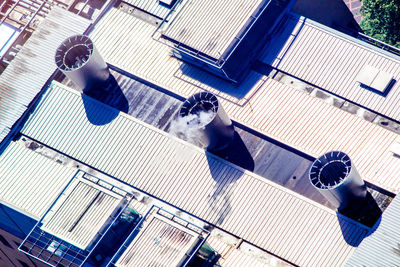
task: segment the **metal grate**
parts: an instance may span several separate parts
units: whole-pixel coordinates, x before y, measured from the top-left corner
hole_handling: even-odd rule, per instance
[[[53,203],[21,244],[18,249],[32,257],[52,266],[82,266],[86,261],[108,231],[121,215],[130,202],[131,196],[128,192],[96,177],[85,172],[79,170]],[[56,234],[51,233],[53,229],[47,229],[45,220],[46,216],[59,210],[70,196],[71,187],[75,188],[77,184],[82,184],[86,181],[94,186],[100,192],[119,195],[123,201],[123,205],[115,208],[98,232],[93,237],[90,245],[81,248],[74,244],[75,241],[65,240],[61,237],[57,237]],[[74,212],[80,209],[76,209],[71,212]]]
[[[36,225],[32,231],[20,246],[19,249],[24,252],[43,262],[47,263],[53,266],[80,266],[84,262],[88,255],[89,255],[90,251],[80,249],[67,242],[56,237],[40,229],[40,226]]]
[[[337,187],[337,185],[341,184],[351,171],[351,161],[349,156],[342,152],[338,151],[333,151],[327,153],[315,160],[311,168],[310,173],[310,179],[312,184],[316,187],[320,189],[329,189]]]
[[[136,226],[112,259],[110,263],[119,266],[128,266],[132,263],[138,261],[142,264],[153,264],[157,265],[156,261],[179,261],[179,266],[186,266],[201,247],[210,234],[208,231],[194,224],[159,207],[153,205],[147,213]],[[161,244],[162,250],[156,250],[159,243]],[[185,255],[183,259],[179,259],[181,255]],[[160,237],[160,232],[164,233]],[[143,254],[144,250],[147,253]],[[150,259],[151,263],[148,262]]]

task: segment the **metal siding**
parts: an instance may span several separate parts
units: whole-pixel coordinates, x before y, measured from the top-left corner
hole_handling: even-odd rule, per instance
[[[317,23],[291,16],[283,27],[292,28],[293,24],[304,25],[293,41],[292,36],[297,34],[297,28],[290,33],[286,31],[279,32],[272,38],[270,46],[265,50],[264,55],[260,60],[276,68],[356,103],[399,121],[400,117],[400,110],[396,108],[400,97],[400,58],[394,55],[388,56],[384,51],[357,40],[349,36],[343,37],[333,30],[329,30]],[[392,74],[396,82],[386,97],[377,94],[361,87],[356,81],[356,77],[360,71],[367,63],[381,70]],[[279,55],[274,58],[274,56],[278,49]]]
[[[0,200],[28,213],[36,218],[41,218],[60,192],[65,187],[76,171],[65,167],[51,160],[46,158],[39,154],[26,148],[21,144],[12,142],[2,154],[0,157]]]
[[[2,132],[0,142],[6,137],[5,133],[9,132],[11,128],[23,114],[33,99],[38,94],[45,83],[56,68],[54,61],[55,50],[62,41],[69,36],[79,33],[83,33],[89,25],[89,21],[73,13],[55,6],[54,6],[50,12],[24,45],[18,54],[0,76],[0,131]]]
[[[82,99],[95,111],[110,112],[112,109],[62,86],[55,82],[45,95],[41,104],[32,115],[23,129],[22,133],[70,156],[86,163],[121,180],[141,189],[174,205],[241,237],[279,256],[285,256],[287,260],[300,265],[319,266],[325,261],[331,260],[336,264],[341,265],[346,258],[338,257],[338,253],[346,255],[354,249],[342,237],[337,215],[332,211],[254,174],[236,167],[201,150],[122,113],[106,126],[97,126],[90,123],[87,118]],[[346,235],[357,233],[350,239],[355,240],[363,237],[368,230],[354,222],[339,215],[346,229]],[[326,237],[315,234],[312,225],[323,225],[333,233]],[[311,244],[316,248],[305,251],[297,249]],[[117,136],[122,136],[129,131],[129,135],[122,143]],[[74,106],[68,114],[61,106]],[[70,131],[61,130],[60,125],[66,125]],[[119,166],[128,166],[124,172],[120,172]],[[315,260],[321,253],[324,255],[323,260]],[[260,220],[254,220],[254,216],[261,216]],[[332,242],[334,246],[321,246]],[[256,187],[260,194],[254,194]],[[85,145],[89,140],[93,141],[89,145]]]
[[[398,140],[398,135],[379,126],[364,120],[293,88],[252,71],[239,88],[169,56],[169,48],[152,39],[151,35],[155,28],[144,22],[113,8],[100,22],[92,33],[91,37],[106,61],[137,76],[177,94],[186,97],[203,90],[208,90],[220,97],[223,106],[231,118],[253,129],[313,156],[318,156],[332,150],[342,150],[350,155],[363,179],[394,192],[400,192],[400,180],[396,177],[400,170],[399,160],[389,150],[390,145]],[[311,30],[306,25],[301,28],[302,22],[293,21],[289,20],[294,35],[300,29],[300,33]],[[287,28],[283,27],[281,31],[288,34]],[[185,73],[185,68],[190,68],[190,73]],[[296,51],[295,43],[290,49]],[[129,30],[124,30],[128,24],[130,25]],[[124,48],[130,47],[129,54]],[[278,48],[270,47],[273,52]],[[242,97],[235,97],[231,95],[242,95]]]
[[[346,266],[352,267],[357,266],[373,267],[374,266],[400,266],[400,249],[399,245],[400,241],[400,229],[398,225],[400,220],[400,197],[397,195],[383,214],[379,225],[374,227],[371,235],[364,239],[358,248],[354,252],[346,263]]]

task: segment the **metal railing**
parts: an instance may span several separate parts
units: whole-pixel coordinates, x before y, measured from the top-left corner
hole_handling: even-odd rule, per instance
[[[182,1],[178,0],[173,7],[170,12],[164,19],[156,29],[152,35],[152,38],[173,48],[183,53],[188,54],[201,61],[207,64],[210,64],[218,68],[222,69],[222,67],[245,38],[250,31],[253,26],[258,20],[265,10],[269,7],[272,0],[268,0],[268,1],[259,11],[255,16],[251,16],[251,20],[248,24],[246,30],[238,36],[234,37],[236,41],[233,47],[228,48],[230,52],[225,56],[221,55],[220,59],[215,59],[203,54],[201,51],[188,47],[186,48],[181,42],[174,43],[175,45],[171,45],[167,42],[161,40],[162,33],[160,32],[162,28],[169,20],[173,20],[174,17],[181,11],[183,6],[177,11],[176,9]],[[184,6],[187,3],[183,3]]]
[[[394,54],[398,56],[400,56],[400,49],[396,47],[390,45],[371,37],[366,35],[362,33],[358,33],[357,38],[363,41],[373,45],[384,50]]]
[[[95,249],[99,244],[124,211],[129,205],[132,199],[131,193],[118,186],[78,169],[72,178],[58,195],[56,199],[37,223],[25,238],[18,248],[18,250],[42,262],[51,266],[55,266],[66,265],[76,267],[84,265]],[[84,248],[80,248],[70,240],[66,240],[65,238],[59,237],[43,228],[43,222],[47,216],[60,207],[57,202],[61,201],[62,203],[68,198],[70,193],[69,189],[74,188],[80,182],[86,183],[90,186],[96,185],[98,190],[110,194],[112,192],[120,195],[122,201],[120,206],[116,207],[105,222],[101,229],[92,238],[93,243]],[[50,247],[53,245],[52,250]]]
[[[46,0],[37,1],[29,0],[14,0],[10,1],[6,1],[1,5],[0,10],[2,10],[6,6],[7,2],[9,7],[5,13],[0,13],[1,21],[0,23],[3,23],[9,20],[11,24],[13,22],[19,25],[19,29],[22,31],[28,27],[29,27],[33,20],[38,16],[44,17],[49,11],[52,5],[52,1]],[[22,15],[22,19],[17,20],[11,16],[18,14]]]
[[[9,49],[0,57],[0,61],[4,61],[7,65],[10,62],[5,59],[8,55],[19,36],[29,29],[35,29],[32,25],[37,19],[38,16],[43,17],[48,13],[51,6],[52,2],[48,0],[37,1],[17,0],[11,1],[4,1],[0,7],[0,12],[7,4],[11,7],[4,13],[0,13],[0,24],[7,23],[7,21],[11,24],[17,24],[19,29],[18,33],[18,37],[14,40]],[[19,14],[23,17],[18,20],[12,17]]]

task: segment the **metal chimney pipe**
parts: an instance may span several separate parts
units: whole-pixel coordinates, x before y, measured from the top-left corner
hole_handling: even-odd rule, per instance
[[[96,86],[102,86],[109,77],[110,74],[107,65],[95,47],[91,39],[85,35],[74,35],[63,41],[56,51],[55,58],[55,62],[59,70],[60,70],[76,85],[83,90],[92,88]]]
[[[348,155],[340,151],[332,151],[323,155],[314,161],[310,169],[309,176],[311,182],[319,191],[323,195],[327,198],[329,202],[340,210],[349,206],[353,201],[362,199],[366,197],[367,191],[364,182],[360,176]]]
[[[198,142],[209,150],[220,150],[227,147],[233,139],[234,133],[234,128],[230,119],[222,107],[215,95],[209,92],[200,92],[193,95],[186,100],[181,107],[179,114],[180,117],[184,117],[194,115],[194,123],[190,123],[196,130],[196,137]],[[202,113],[208,115],[202,117]]]

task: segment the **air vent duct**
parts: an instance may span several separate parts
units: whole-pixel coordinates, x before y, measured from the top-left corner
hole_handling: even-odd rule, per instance
[[[329,202],[340,210],[346,208],[354,201],[365,198],[367,193],[365,184],[364,183],[357,171],[348,155],[339,151],[332,151],[323,155],[314,161],[310,169],[309,177],[311,182],[329,201]]]
[[[191,128],[192,138],[194,136],[201,145],[209,150],[220,150],[226,148],[232,140],[234,135],[234,129],[231,121],[214,94],[207,92],[201,92],[195,94],[187,99],[183,104],[178,115],[185,119],[187,127]]]
[[[86,90],[98,86],[103,86],[110,74],[107,65],[98,52],[90,38],[84,35],[74,35],[63,41],[57,49],[55,57],[55,61],[58,68],[60,70],[76,85],[81,89]]]

